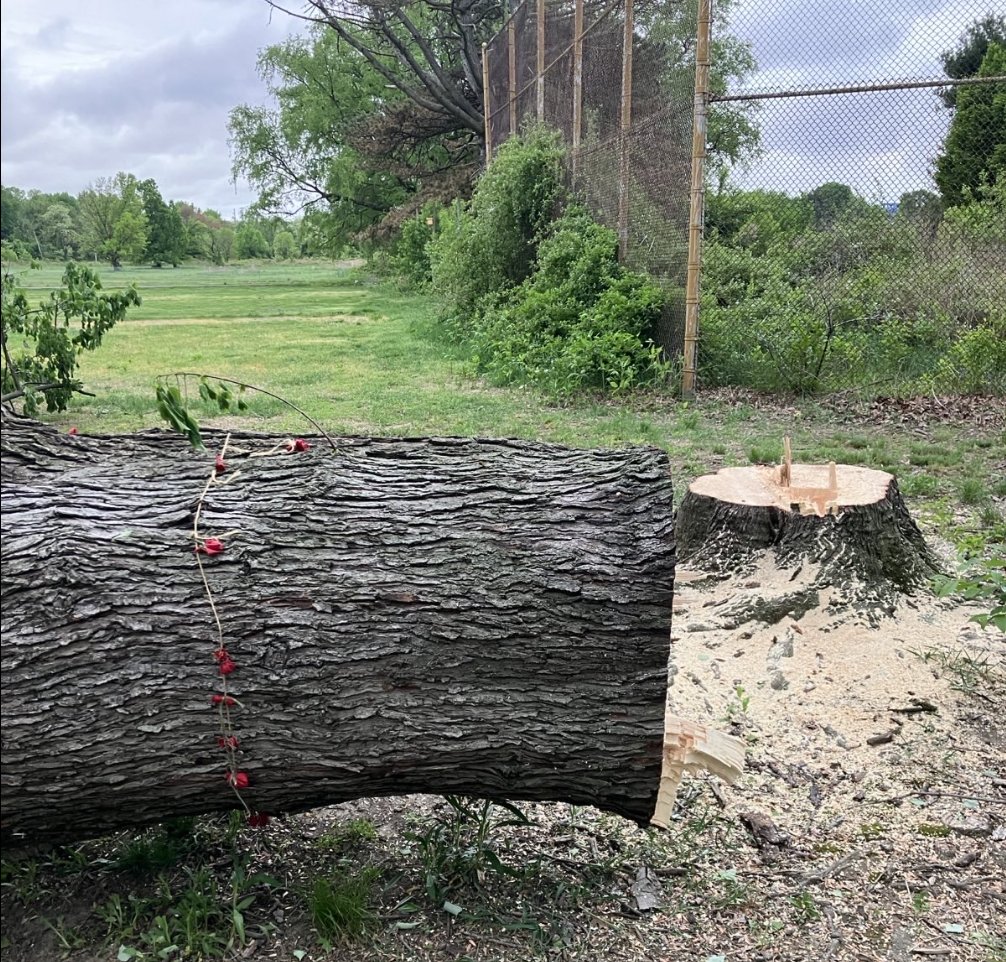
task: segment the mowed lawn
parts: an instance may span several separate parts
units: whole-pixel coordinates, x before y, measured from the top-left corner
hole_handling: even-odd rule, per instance
[[[621,401],[588,398],[561,404],[530,390],[496,388],[469,376],[465,361],[436,334],[435,305],[429,296],[405,293],[344,263],[311,263],[101,270],[107,290],[135,282],[144,301],[107,335],[99,350],[83,355],[78,373],[94,397],[76,396],[67,412],[47,418],[61,427],[75,426],[83,433],[115,433],[160,425],[153,394],[157,376],[183,371],[218,375],[257,385],[288,399],[337,434],[512,436],[583,446],[655,444],[668,450],[678,486],[725,465],[778,460],[784,435],[791,435],[797,460],[862,464],[896,473],[915,515],[929,530],[968,548],[1003,537],[1004,464],[1006,452],[1001,424],[975,428],[959,418],[906,426],[886,417],[864,419],[833,400],[761,399],[743,393],[704,395],[696,404],[682,404],[668,391],[649,391]],[[204,424],[298,434],[311,432],[302,418],[278,401],[250,392],[246,414],[221,416],[199,402],[194,380],[189,387],[192,409]],[[59,283],[61,267],[49,265],[24,274],[24,283],[38,300]]]

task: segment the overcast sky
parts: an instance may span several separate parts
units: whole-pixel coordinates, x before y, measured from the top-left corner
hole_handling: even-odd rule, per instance
[[[256,72],[257,51],[301,29],[297,20],[271,10],[263,0],[2,0],[0,22],[2,37],[2,183],[13,187],[77,193],[96,178],[110,176],[121,170],[156,180],[166,200],[185,200],[230,216],[255,199],[247,183],[232,184],[226,126],[229,110],[240,103],[264,104],[266,89]]]
[[[156,180],[167,200],[186,200],[231,216],[254,199],[246,183],[231,184],[226,125],[229,110],[239,103],[265,103],[265,88],[255,69],[257,50],[301,29],[299,21],[272,11],[263,0],[2,0],[2,180],[5,185],[77,193],[94,179],[124,170]],[[939,52],[953,46],[969,23],[994,9],[993,0],[738,0],[732,29],[752,43],[761,69],[751,85],[762,89],[909,78],[940,78]],[[881,200],[895,200],[904,191],[931,186],[930,171],[950,118],[931,90],[908,93],[771,101],[761,109],[764,156],[744,178],[749,185],[798,192],[837,179]]]

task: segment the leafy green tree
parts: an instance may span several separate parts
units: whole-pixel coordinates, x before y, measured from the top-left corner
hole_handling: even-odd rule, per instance
[[[80,237],[70,209],[65,204],[57,202],[50,205],[42,216],[38,229],[38,236],[47,253],[51,256],[72,257],[79,247]]]
[[[236,244],[236,232],[229,226],[225,225],[211,231],[211,256],[215,263],[222,264],[227,263],[234,255]]]
[[[296,213],[304,210],[325,213],[330,247],[341,248],[352,235],[379,221],[416,188],[409,178],[395,175],[388,157],[376,158],[372,164],[357,148],[354,137],[390,97],[384,80],[363,55],[343,43],[334,31],[322,29],[268,48],[260,53],[259,68],[278,106],[274,109],[240,106],[231,111],[229,127],[234,155],[234,172],[246,177],[259,192],[258,207],[265,212]]]
[[[993,43],[1006,44],[1006,16],[989,14],[971,24],[954,49],[944,52],[940,58],[946,75],[952,79],[959,80],[977,76],[990,44]],[[940,95],[946,107],[953,108],[957,106],[958,87],[949,87],[940,91]]]
[[[136,177],[131,174],[120,172],[112,178],[100,178],[78,196],[78,202],[85,231],[85,245],[96,254],[107,259],[114,268],[118,269],[122,260],[139,261],[147,245],[147,225]]]
[[[88,267],[69,263],[64,272],[61,289],[53,292],[33,308],[17,274],[4,270],[2,278],[2,399],[5,403],[22,397],[26,413],[34,413],[43,399],[48,411],[64,411],[72,393],[83,388],[75,376],[77,361],[83,351],[97,349],[107,331],[125,315],[128,306],[140,304],[140,297],[132,285],[122,292],[104,293],[98,274]]]
[[[273,256],[280,259],[291,259],[297,255],[299,251],[295,236],[290,230],[281,230],[276,233],[273,240],[272,248]]]
[[[969,192],[976,191],[983,181],[994,183],[1006,175],[1006,84],[983,84],[961,88],[958,92],[956,109],[943,153],[937,160],[935,178],[946,208],[965,203]],[[978,73],[979,77],[1006,76],[1006,44],[990,42]]]
[[[257,258],[267,258],[271,254],[269,245],[262,230],[255,224],[244,222],[237,229],[235,236],[234,254],[238,259]]]
[[[0,238],[7,241],[13,241],[20,238],[21,218],[25,200],[24,190],[14,187],[0,186]]]
[[[155,181],[151,179],[147,179],[137,184],[147,224],[147,240],[144,257],[156,267],[160,267],[166,263],[176,267],[184,256],[186,242],[185,227],[178,209],[175,205],[165,203]]]

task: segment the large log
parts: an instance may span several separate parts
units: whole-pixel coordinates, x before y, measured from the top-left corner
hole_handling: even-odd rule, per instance
[[[671,483],[666,456],[658,450],[582,451],[520,441],[434,439],[341,439],[335,452],[319,443],[306,453],[257,457],[227,453],[230,484],[209,484],[199,530],[224,539],[226,551],[203,560],[235,671],[227,676],[240,767],[250,778],[242,798],[254,810],[286,813],[364,796],[432,792],[591,804],[645,823],[672,789],[682,766],[705,762],[729,775],[731,766],[703,756],[704,729],[675,724],[663,750],[674,562]],[[2,832],[5,840],[83,837],[175,816],[235,808],[211,696],[220,691],[215,628],[193,549],[193,519],[214,455],[194,452],[178,437],[155,431],[124,437],[69,437],[29,421],[6,417],[2,441]],[[234,439],[246,450],[266,447],[266,438],[249,435]]]

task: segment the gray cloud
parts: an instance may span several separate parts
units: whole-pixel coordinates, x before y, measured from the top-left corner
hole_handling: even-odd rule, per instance
[[[93,180],[125,169],[141,178],[154,177],[165,196],[227,211],[247,205],[253,198],[247,184],[231,185],[226,123],[229,110],[241,102],[262,103],[267,93],[255,70],[259,48],[279,41],[299,26],[293,19],[276,14],[270,23],[269,8],[258,0],[236,3],[190,0],[163,6],[120,2],[103,4],[100,17],[63,13],[40,25],[28,15],[27,4],[4,4],[2,96],[3,183],[24,188],[76,193]],[[61,0],[46,8],[80,8]]]

